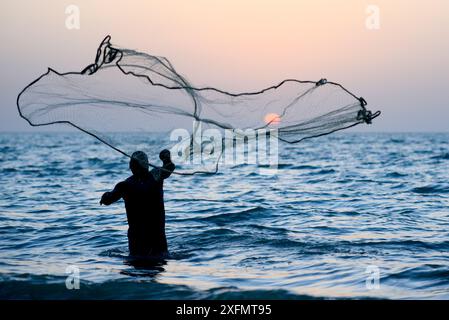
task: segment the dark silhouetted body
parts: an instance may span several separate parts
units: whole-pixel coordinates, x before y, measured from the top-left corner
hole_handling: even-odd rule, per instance
[[[176,167],[171,161],[168,149],[161,152],[160,158],[164,162],[162,169],[153,169],[148,172],[148,161],[146,155],[142,152],[137,152],[133,154],[130,163],[130,168],[133,173],[133,175],[116,185],[113,191],[104,193],[100,202],[102,204],[109,205],[117,201],[122,198],[124,199],[128,223],[129,227],[128,232],[128,241],[130,254],[136,256],[161,255],[168,252],[165,230],[165,212],[163,194],[163,185],[164,179],[168,178]]]

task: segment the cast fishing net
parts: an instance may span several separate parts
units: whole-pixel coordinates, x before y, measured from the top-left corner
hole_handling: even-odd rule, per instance
[[[307,139],[325,135],[364,123],[370,123],[380,112],[371,113],[366,107],[366,100],[358,97],[339,84],[322,79],[318,81],[304,81],[289,79],[259,91],[234,93],[212,87],[196,87],[176,71],[168,59],[129,49],[113,46],[108,35],[98,48],[95,62],[80,72],[59,73],[51,69],[24,88],[17,98],[18,113],[33,126],[44,126],[58,124],[71,126],[91,136],[124,155],[129,157],[135,150],[143,150],[154,160],[162,148],[170,148],[179,174],[215,173],[222,164],[228,163],[235,164],[240,152],[244,153],[243,161],[249,162],[253,154],[257,163],[262,163],[263,159],[258,162],[258,155],[267,151],[274,142],[294,144]],[[150,165],[157,167],[154,161]]]

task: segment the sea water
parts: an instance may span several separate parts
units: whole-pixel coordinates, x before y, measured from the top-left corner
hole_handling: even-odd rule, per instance
[[[277,172],[262,176],[254,165],[226,166],[215,175],[173,176],[165,181],[166,227],[170,258],[154,264],[136,264],[128,257],[126,215],[122,201],[108,207],[98,205],[101,194],[130,175],[126,158],[88,136],[76,133],[1,133],[0,139],[0,298],[5,299],[272,299],[335,298],[449,299],[449,133],[342,133],[305,141],[296,145],[279,144],[279,164]],[[155,143],[155,156],[160,151]]]

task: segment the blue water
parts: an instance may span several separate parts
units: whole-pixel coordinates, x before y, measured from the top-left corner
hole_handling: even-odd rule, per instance
[[[165,184],[167,235],[171,257],[163,264],[152,266],[134,266],[127,257],[126,218],[122,201],[110,207],[98,206],[99,196],[129,175],[127,160],[89,137],[73,133],[0,134],[0,298],[38,298],[202,299],[352,298],[449,299],[449,134],[369,134],[343,133],[308,141],[294,146],[282,145],[279,170],[275,175],[259,175],[252,165],[225,169],[215,176],[171,177]],[[80,290],[67,290],[66,285],[66,269],[70,265],[80,269]],[[379,271],[379,286],[369,279],[372,268]]]

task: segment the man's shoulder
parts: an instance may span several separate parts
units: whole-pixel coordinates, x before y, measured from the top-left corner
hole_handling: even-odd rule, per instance
[[[149,172],[143,177],[138,178],[134,175],[133,175],[129,177],[125,180],[121,182],[122,184],[127,185],[132,185],[143,180],[149,182],[151,182],[155,180],[153,175],[152,172]]]
[[[132,174],[132,176],[130,176],[124,180],[120,182],[118,183],[122,185],[126,185],[134,182],[132,181],[135,181],[135,178]]]

